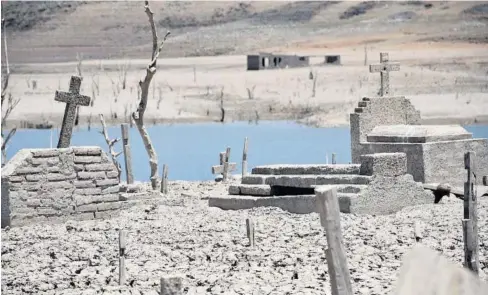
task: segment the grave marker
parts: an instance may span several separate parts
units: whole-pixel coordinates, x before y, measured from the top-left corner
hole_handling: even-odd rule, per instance
[[[119,230],[119,285],[124,285],[126,280],[125,255],[126,253],[126,240],[127,232],[124,230]]]
[[[388,53],[380,53],[380,64],[378,64],[370,65],[370,73],[375,73],[380,72],[381,77],[381,81],[380,96],[384,96],[389,95],[389,72],[392,71],[399,71],[400,69],[400,64],[398,63],[389,63],[389,57]]]
[[[246,176],[248,172],[247,171],[247,161],[248,143],[248,139],[246,136],[244,143],[243,153],[242,160],[242,177]]]
[[[464,156],[465,168],[467,171],[467,181],[464,186],[464,219],[462,220],[465,256],[464,267],[470,269],[473,273],[478,274],[479,270],[479,256],[478,251],[479,245],[478,238],[477,215],[477,201],[476,182],[475,157],[475,153],[471,152],[467,152]]]
[[[76,76],[72,76],[70,82],[69,88],[69,92],[56,91],[55,96],[55,101],[65,102],[66,104],[59,140],[57,148],[67,148],[69,147],[73,129],[75,121],[76,113],[77,106],[89,106],[91,99],[89,96],[79,95],[82,79],[83,78]]]
[[[168,168],[166,164],[163,165],[163,170],[161,184],[161,193],[166,194],[168,193]]]
[[[220,153],[220,165],[212,166],[212,174],[222,174],[224,183],[228,178],[229,171],[230,172],[232,172],[236,170],[236,163],[229,163],[230,153],[230,147],[228,147],[225,152]]]
[[[253,220],[249,218],[247,219],[246,220],[246,231],[249,242],[249,246],[252,247],[254,247],[255,243],[254,226],[254,222],[252,221]]]
[[[345,253],[345,247],[342,238],[342,233],[340,221],[340,212],[339,201],[337,195],[337,191],[335,187],[331,188],[323,188],[319,187],[315,189],[317,206],[320,217],[321,224],[324,228],[326,234],[328,249],[326,249],[326,256],[330,277],[331,291],[332,295],[353,295],[351,281]]]
[[[131,151],[129,143],[129,124],[125,123],[121,125],[121,130],[123,143],[123,147],[125,166],[127,182],[127,184],[133,184],[132,162],[131,159]]]

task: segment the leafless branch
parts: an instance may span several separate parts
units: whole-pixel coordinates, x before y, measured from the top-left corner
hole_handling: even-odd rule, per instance
[[[121,166],[117,159],[117,156],[121,154],[114,151],[114,144],[118,142],[120,139],[118,138],[114,139],[110,139],[108,135],[108,133],[103,114],[99,114],[101,123],[102,125],[102,131],[99,132],[103,135],[106,142],[109,148],[109,152],[111,156],[112,160],[112,161],[115,165],[118,173],[118,177],[120,181],[121,170]]]

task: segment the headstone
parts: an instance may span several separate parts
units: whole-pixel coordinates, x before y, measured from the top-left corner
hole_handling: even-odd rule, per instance
[[[378,64],[370,65],[370,72],[373,73],[380,72],[381,76],[381,81],[380,96],[385,96],[389,95],[389,72],[392,71],[399,71],[400,69],[400,64],[398,63],[389,63],[389,57],[388,53],[380,53],[380,64]]]
[[[55,101],[65,102],[66,104],[59,140],[57,148],[67,148],[69,147],[73,129],[75,122],[76,112],[77,106],[89,106],[91,98],[89,96],[79,95],[82,79],[83,78],[76,76],[72,76],[70,81],[69,92],[56,91],[55,96]]]

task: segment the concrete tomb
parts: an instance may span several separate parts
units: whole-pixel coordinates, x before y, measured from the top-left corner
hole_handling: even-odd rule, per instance
[[[77,220],[109,218],[118,214],[120,209],[129,207],[141,200],[157,197],[142,191],[143,187],[139,185],[124,185],[120,183],[117,169],[100,147],[72,147],[59,149],[22,149],[2,168],[1,179],[2,183],[1,202],[1,227],[11,226],[19,226],[42,222],[63,222],[69,220]]]
[[[279,165],[259,166],[252,169],[251,175],[243,177],[241,185],[234,185],[229,187],[229,196],[213,197],[209,198],[209,206],[230,210],[249,209],[254,207],[269,206],[278,207],[288,212],[303,214],[317,212],[314,190],[317,186],[335,186],[338,192],[341,212],[361,214],[388,214],[393,213],[406,206],[418,204],[434,203],[434,198],[432,194],[424,190],[422,184],[414,181],[411,175],[406,174],[407,169],[406,165],[407,159],[405,153],[385,153],[383,154],[365,155],[361,157],[361,164],[299,165]]]

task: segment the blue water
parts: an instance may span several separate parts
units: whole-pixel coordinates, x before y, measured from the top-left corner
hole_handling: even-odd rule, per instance
[[[292,122],[274,121],[272,122],[261,122],[257,125],[243,122],[224,124],[215,123],[159,125],[147,128],[158,155],[160,171],[163,163],[169,166],[169,180],[209,180],[215,178],[211,173],[211,166],[219,164],[219,153],[225,151],[227,146],[231,147],[231,162],[237,163],[239,173],[241,168],[242,151],[245,137],[249,138],[248,169],[258,165],[271,164],[297,164],[326,163],[326,153],[330,162],[331,153],[337,153],[337,163],[349,163],[351,159],[350,150],[350,136],[348,127],[336,128],[319,128],[303,126]],[[18,130],[10,142],[7,152],[8,160],[19,150],[23,148],[49,148],[52,132],[52,146],[56,147],[58,139],[58,130]],[[132,152],[134,176],[136,180],[145,181],[149,179],[150,172],[148,162],[148,157],[136,127],[130,129],[130,140]],[[71,146],[100,146],[107,151],[107,147],[103,137],[99,132],[100,128],[92,128],[90,132],[86,129],[75,131],[71,142]],[[488,125],[483,126],[464,126],[475,138],[488,138]],[[120,127],[109,127],[108,133],[111,138],[120,137]],[[124,169],[123,154],[118,158]],[[122,151],[121,144],[116,144],[116,151]],[[124,173],[122,179],[126,179]]]

